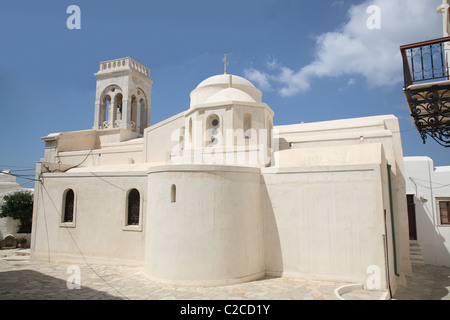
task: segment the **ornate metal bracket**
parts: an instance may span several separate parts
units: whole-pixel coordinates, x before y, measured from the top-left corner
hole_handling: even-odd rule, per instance
[[[425,143],[428,136],[444,147],[450,147],[450,81],[448,85],[423,87],[419,89],[405,89],[404,93],[410,109],[411,116],[413,119],[414,123],[420,134],[424,143]]]

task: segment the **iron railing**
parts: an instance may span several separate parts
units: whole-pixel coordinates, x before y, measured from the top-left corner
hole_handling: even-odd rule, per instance
[[[450,37],[445,37],[432,40],[405,45],[400,47],[403,61],[403,65],[405,85],[405,89],[410,85],[431,80],[449,80],[449,64],[448,57],[450,57]]]
[[[410,111],[413,121],[421,136],[424,143],[429,136],[444,147],[450,147],[450,81],[443,81],[449,79],[450,45],[450,37],[446,37],[433,40],[406,45],[400,47],[403,60],[404,78],[405,85],[404,92]],[[411,85],[422,83],[425,85],[415,86]]]

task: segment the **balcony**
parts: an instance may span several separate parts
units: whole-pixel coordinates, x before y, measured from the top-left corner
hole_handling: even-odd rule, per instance
[[[446,37],[433,40],[406,45],[400,47],[403,61],[404,79],[404,92],[410,111],[410,113],[415,125],[419,132],[424,143],[429,136],[444,147],[450,147],[450,82],[449,78],[450,48],[450,37]]]

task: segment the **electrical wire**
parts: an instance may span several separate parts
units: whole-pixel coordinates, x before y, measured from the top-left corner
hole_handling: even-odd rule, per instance
[[[417,130],[415,127],[413,128],[408,129],[392,132],[393,133],[401,133],[410,131]]]
[[[129,299],[125,295],[112,285],[97,272],[87,260],[82,251],[69,229],[66,229],[68,233],[76,247],[86,264],[97,276],[119,294],[126,299]],[[35,175],[26,175],[14,174],[10,172],[1,172],[4,174],[10,175],[16,177],[27,180],[31,181],[27,183],[38,181],[43,189],[46,193],[56,211],[56,212],[60,220],[62,216],[52,199],[49,193],[45,187],[43,181],[39,179],[34,179]],[[83,160],[83,161],[78,164],[63,171],[59,170],[55,170],[50,172],[57,172],[55,171],[65,172],[71,169],[76,168],[82,165],[87,159],[94,149],[92,149]],[[16,171],[30,171],[36,169],[24,169],[22,170],[13,170]],[[13,167],[4,165],[2,166],[9,167]],[[45,211],[44,214],[45,216]]]
[[[75,168],[76,168],[82,165],[88,158],[91,154],[94,149],[91,149],[84,159],[83,160],[83,161],[76,165],[68,168],[64,170],[54,169],[56,170],[50,170],[48,169],[50,168],[46,167],[49,172],[52,173],[57,172],[61,172],[63,173]]]
[[[1,167],[14,168],[32,168],[29,166],[20,166],[12,165],[0,164]]]
[[[77,242],[68,228],[65,228],[76,247],[82,258],[88,267],[103,281],[109,286],[123,297],[128,300],[128,297],[121,292],[121,291],[116,288],[98,273],[87,260]],[[43,181],[39,181],[41,186],[45,191],[52,204],[56,211],[56,213],[61,220],[62,215],[59,211],[52,199],[49,193],[45,187]],[[44,210],[44,216],[45,214],[45,208]]]
[[[7,172],[1,172],[4,174],[16,177],[27,180],[34,181],[40,181],[38,180],[34,179],[35,175],[20,175]],[[32,177],[34,178],[31,178]]]
[[[426,180],[415,178],[409,177],[412,181],[416,183],[420,186],[427,189],[437,189],[446,187],[450,186],[450,184],[443,184],[435,182],[433,182]],[[425,186],[419,183],[416,182],[418,181],[434,184],[441,185],[439,186],[430,186],[432,187]]]

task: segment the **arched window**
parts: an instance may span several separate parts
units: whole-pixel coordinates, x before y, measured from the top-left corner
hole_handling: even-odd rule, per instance
[[[111,107],[111,97],[108,95],[106,95],[103,99],[101,105],[100,115],[100,119],[101,123],[100,124],[102,128],[108,128],[109,126],[109,115]]]
[[[139,225],[140,215],[140,194],[138,190],[137,189],[133,189],[129,191],[127,201],[127,225]]]
[[[137,128],[139,125],[138,120],[139,122],[139,105],[137,100],[135,96],[132,96],[131,103],[131,121],[134,126],[133,130]]]
[[[244,121],[243,125],[244,129],[244,133],[245,139],[249,139],[251,138],[252,120],[251,114],[247,113],[244,116]]]
[[[108,121],[109,119],[110,106],[111,102],[111,98],[108,96],[106,96],[105,99],[105,121]]]
[[[114,120],[113,119],[114,123],[116,120],[122,120],[122,114],[123,110],[122,109],[123,101],[123,97],[121,93],[117,93],[114,99],[114,116],[113,114]]]
[[[73,222],[74,212],[74,203],[75,197],[74,192],[72,189],[68,189],[64,194],[64,204],[63,221],[64,223],[68,223]]]
[[[171,190],[171,203],[175,203],[176,201],[176,185],[172,185]]]
[[[141,133],[143,133],[144,129],[146,129],[150,124],[150,118],[149,109],[146,98],[144,97],[139,100],[139,121],[138,121]]]

